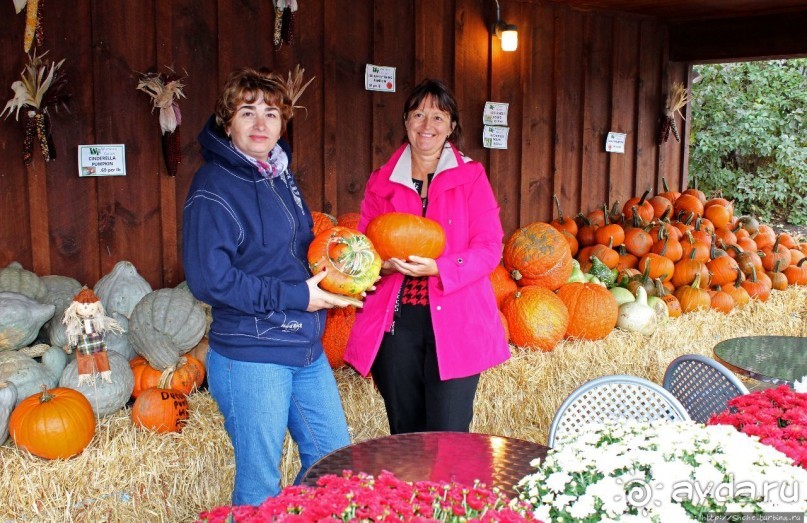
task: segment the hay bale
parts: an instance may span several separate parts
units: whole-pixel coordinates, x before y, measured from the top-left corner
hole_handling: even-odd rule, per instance
[[[100,521],[111,522],[148,521],[192,522],[200,511],[229,503],[234,471],[232,449],[215,402],[206,391],[190,396],[190,420],[181,434],[158,435],[132,428],[128,408],[99,420],[95,438],[81,455],[66,461],[44,461],[17,449],[10,441],[0,447],[0,463],[4,464],[0,490],[5,500],[0,507],[0,521]],[[511,360],[481,375],[472,431],[511,436],[545,444],[553,413],[572,390],[589,380],[608,374],[632,374],[660,383],[667,364],[682,353],[697,353],[712,357],[712,347],[724,339],[748,335],[786,335],[807,337],[807,287],[793,288],[772,294],[767,303],[754,302],[727,315],[711,311],[688,314],[662,324],[652,337],[616,330],[600,341],[563,340],[550,354],[512,346]],[[388,434],[383,401],[371,382],[347,367],[334,371],[354,443]],[[284,486],[292,482],[300,466],[296,447],[288,438],[281,468]]]

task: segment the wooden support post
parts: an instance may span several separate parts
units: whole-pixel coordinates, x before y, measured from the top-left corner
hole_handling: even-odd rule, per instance
[[[47,275],[51,273],[48,212],[46,171],[44,159],[35,151],[33,161],[27,168],[27,181],[32,259],[33,266],[32,271],[39,275]]]

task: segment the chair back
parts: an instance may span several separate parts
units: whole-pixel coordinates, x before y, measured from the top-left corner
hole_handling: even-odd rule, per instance
[[[706,423],[711,416],[726,409],[728,401],[734,397],[748,393],[748,389],[729,369],[713,359],[697,354],[685,354],[672,361],[666,369],[663,381],[663,387],[672,393],[684,406],[692,419],[700,423]]]
[[[643,378],[627,375],[609,375],[592,380],[582,385],[572,392],[561,405],[555,414],[549,432],[548,444],[551,448],[560,435],[573,432],[587,424],[604,422],[610,420],[627,419],[639,421],[665,420],[670,421],[688,421],[690,418],[682,404],[666,390],[657,384]]]

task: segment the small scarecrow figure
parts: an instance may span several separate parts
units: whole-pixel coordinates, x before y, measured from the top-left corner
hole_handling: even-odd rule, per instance
[[[68,353],[76,349],[79,385],[92,382],[97,371],[102,379],[111,383],[111,372],[108,360],[105,339],[105,333],[109,331],[119,334],[123,332],[122,326],[114,319],[105,315],[105,310],[100,300],[94,292],[85,286],[73,299],[72,303],[66,310],[62,321],[66,326],[66,333],[68,337]]]

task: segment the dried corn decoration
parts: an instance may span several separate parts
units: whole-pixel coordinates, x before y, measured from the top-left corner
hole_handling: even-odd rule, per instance
[[[52,139],[48,107],[54,107],[57,111],[60,106],[64,106],[71,95],[67,92],[66,77],[62,69],[64,59],[55,64],[44,58],[48,51],[38,55],[34,52],[28,54],[28,63],[21,74],[22,79],[12,83],[11,88],[15,96],[8,101],[0,115],[7,117],[14,113],[15,120],[19,121],[19,111],[23,110],[24,123],[23,158],[25,164],[29,166],[33,158],[34,143],[38,142],[44,159],[48,161],[56,158],[56,150]]]
[[[689,101],[689,95],[687,90],[682,83],[674,83],[666,101],[665,108],[665,112],[659,137],[659,144],[667,142],[671,130],[677,142],[680,142],[680,134],[675,119],[675,113],[679,114],[684,121],[686,119],[681,111]]]
[[[298,9],[297,0],[273,0],[274,4],[275,12],[273,39],[275,50],[280,49],[284,43],[289,46],[293,45],[295,30],[295,23],[296,13]]]
[[[181,123],[181,115],[178,100],[185,97],[182,89],[185,87],[184,78],[178,78],[170,68],[168,74],[157,73],[142,74],[137,89],[146,93],[152,98],[152,113],[155,109],[159,109],[159,119],[162,135],[163,156],[167,171],[170,176],[176,176],[178,169],[178,165],[181,161],[181,151],[179,127]]]
[[[17,15],[24,9],[26,9],[26,16],[23,48],[26,53],[30,52],[33,42],[36,41],[37,47],[42,47],[44,43],[44,35],[43,31],[44,25],[43,19],[44,7],[44,0],[13,0]]]

